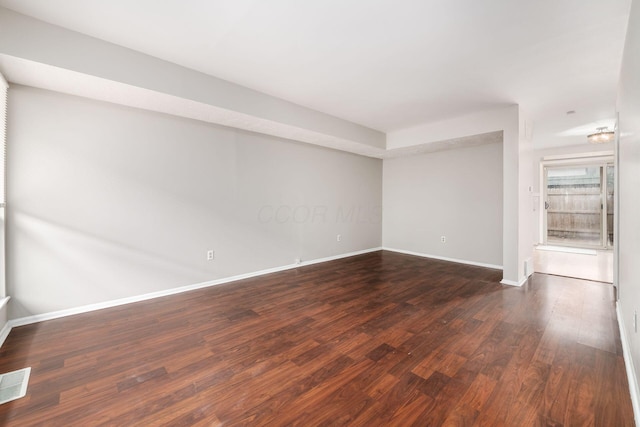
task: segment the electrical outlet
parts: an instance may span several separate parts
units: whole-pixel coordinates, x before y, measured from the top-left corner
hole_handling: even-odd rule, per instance
[[[295,258],[294,263],[297,265],[301,264],[302,261],[301,258]]]
[[[338,234],[336,237],[336,241],[339,242],[341,241],[341,234]]]
[[[207,253],[207,260],[209,260],[209,261],[214,259],[214,251],[212,250],[208,250]]]
[[[637,310],[634,310],[634,331],[636,334],[638,330],[637,329]]]
[[[446,243],[446,236],[441,236],[440,239],[441,243]]]

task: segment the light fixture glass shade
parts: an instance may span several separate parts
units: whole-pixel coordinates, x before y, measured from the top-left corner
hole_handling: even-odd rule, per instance
[[[614,141],[615,132],[609,131],[607,127],[597,127],[597,132],[589,135],[587,137],[589,143],[596,144],[606,143]]]

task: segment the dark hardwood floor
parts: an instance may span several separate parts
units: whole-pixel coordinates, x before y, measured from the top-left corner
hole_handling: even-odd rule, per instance
[[[0,406],[0,425],[94,426],[167,425],[298,425],[539,426],[633,426],[633,417],[617,324],[612,287],[606,284],[537,274],[522,289],[499,285],[500,271],[386,252],[377,252],[163,298],[15,328],[0,350],[0,373],[29,366],[33,367],[27,397]]]

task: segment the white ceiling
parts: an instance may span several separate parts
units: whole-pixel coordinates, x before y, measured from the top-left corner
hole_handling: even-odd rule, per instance
[[[386,132],[518,102],[534,121],[534,140],[538,147],[577,144],[600,123],[611,124],[615,113],[615,99],[630,0],[324,0],[320,1],[280,0],[262,1],[256,0],[0,0],[0,5],[32,17],[167,60],[326,113]],[[566,115],[567,110],[575,110],[576,114]]]

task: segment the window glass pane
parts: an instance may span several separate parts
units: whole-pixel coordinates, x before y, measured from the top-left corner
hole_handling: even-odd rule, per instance
[[[585,166],[583,167],[568,167],[548,168],[547,173],[547,242],[551,244],[566,244],[579,246],[586,245],[601,245],[602,239],[602,208],[600,166]]]

